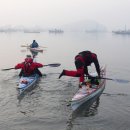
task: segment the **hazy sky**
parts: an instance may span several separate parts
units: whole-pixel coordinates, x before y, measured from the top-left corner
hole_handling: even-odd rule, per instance
[[[126,28],[130,28],[130,0],[0,0],[0,26],[9,25],[13,25],[13,26],[17,25],[32,26],[42,26],[44,27],[62,25],[79,21],[89,20],[93,20],[99,22],[97,23],[103,24],[108,28],[124,28],[126,24]]]

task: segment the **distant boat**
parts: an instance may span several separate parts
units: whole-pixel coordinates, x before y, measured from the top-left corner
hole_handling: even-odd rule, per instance
[[[121,30],[117,31],[112,31],[113,33],[118,34],[130,34],[130,30]]]
[[[124,30],[112,31],[113,33],[118,34],[130,34],[130,29],[128,30],[126,30],[126,25]]]
[[[24,31],[24,33],[40,33],[40,31]]]
[[[63,33],[64,31],[60,29],[53,29],[48,31],[50,32],[48,33]]]

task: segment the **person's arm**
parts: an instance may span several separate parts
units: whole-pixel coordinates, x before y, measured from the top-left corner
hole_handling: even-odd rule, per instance
[[[20,63],[16,65],[15,68],[16,69],[18,69],[23,68],[23,64],[21,63]]]
[[[44,65],[40,63],[35,63],[36,67],[39,68],[43,67]]]
[[[95,67],[98,74],[99,77],[100,75],[100,66],[98,61],[97,56],[96,56],[93,61],[94,61]]]
[[[37,47],[39,47],[39,44],[36,42]]]
[[[88,71],[88,67],[86,65],[84,68],[84,73],[87,77],[89,75]]]

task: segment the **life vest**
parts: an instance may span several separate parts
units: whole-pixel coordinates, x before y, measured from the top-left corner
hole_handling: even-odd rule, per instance
[[[23,62],[24,65],[23,70],[24,76],[28,76],[32,74],[34,70],[33,65],[32,67],[33,59],[31,58],[26,58],[24,64]]]

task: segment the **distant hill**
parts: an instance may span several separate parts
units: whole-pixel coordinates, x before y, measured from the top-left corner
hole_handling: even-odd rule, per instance
[[[31,33],[39,33],[45,31],[45,29],[43,29],[43,28],[38,26],[37,28],[37,26],[31,27],[26,27],[22,25],[13,26],[11,25],[4,25],[6,26],[1,26],[0,28],[0,32],[18,32]]]
[[[97,22],[95,21],[88,20],[84,21],[81,21],[69,24],[65,25],[64,24],[62,28],[63,30],[72,31],[79,31],[94,32],[102,32],[107,31],[107,29],[104,25]]]
[[[81,21],[75,22],[60,26],[60,27],[43,27],[39,25],[39,26],[28,27],[27,25],[26,27],[23,25],[16,25],[18,26],[9,25],[1,26],[0,28],[0,32],[19,32],[17,31],[24,32],[42,32],[50,30],[58,29],[59,31],[59,28],[63,31],[61,32],[68,31],[76,31],[91,32],[103,32],[107,31],[107,28],[102,24],[95,21],[89,20],[84,20],[86,21]],[[53,28],[55,29],[52,29]]]

